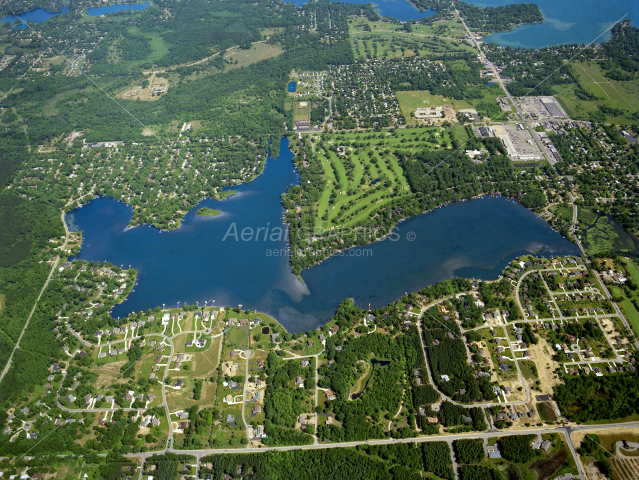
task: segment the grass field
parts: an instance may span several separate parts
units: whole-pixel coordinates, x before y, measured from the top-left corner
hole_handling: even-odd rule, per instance
[[[195,361],[195,365],[193,369],[193,375],[200,377],[209,377],[213,375],[219,364],[221,351],[220,344],[223,336],[219,336],[211,339],[209,346],[204,352],[196,353],[194,359]]]
[[[437,54],[445,53],[449,54],[471,52],[475,50],[459,39],[464,39],[465,33],[461,24],[454,21],[440,22],[432,26],[428,25],[415,25],[412,32],[407,32],[399,25],[383,21],[370,21],[363,19],[349,21],[350,42],[356,58],[390,58],[406,56]]]
[[[280,46],[267,44],[262,42],[257,42],[252,44],[250,49],[245,50],[238,47],[233,47],[227,50],[224,56],[224,59],[232,62],[232,65],[227,66],[225,70],[247,66],[260,61],[278,56],[285,51]]]
[[[311,111],[311,101],[293,101],[292,104],[294,121],[310,121]]]
[[[589,120],[589,114],[597,111],[597,105],[622,110],[625,114],[607,117],[609,122],[619,124],[625,124],[630,123],[639,124],[639,120],[630,115],[639,109],[639,79],[624,82],[614,81],[604,76],[604,72],[598,64],[590,62],[573,62],[570,68],[583,88],[588,92],[599,98],[591,100],[583,100],[576,97],[573,85],[566,85],[554,86],[556,96],[570,117],[574,119],[582,119]]]
[[[316,212],[316,226],[326,229],[338,226],[350,226],[369,217],[372,211],[391,201],[391,194],[397,193],[401,195],[410,193],[407,181],[397,158],[388,152],[401,149],[425,148],[435,150],[451,148],[450,129],[435,127],[425,128],[402,129],[392,132],[388,131],[372,134],[363,132],[325,135],[324,140],[324,148],[318,147],[317,151],[318,157],[321,161],[327,186],[319,200]],[[339,155],[333,150],[338,147],[343,147],[345,155]]]
[[[620,306],[629,323],[635,331],[636,334],[639,335],[639,313],[634,306],[632,302],[625,294],[622,289],[616,286],[611,286],[611,292],[613,296],[623,298],[623,301],[619,303],[619,307]]]
[[[413,91],[400,91],[396,92],[396,97],[403,115],[406,119],[408,125],[415,125],[420,121],[410,117],[416,108],[449,105],[456,109],[470,109],[474,107],[469,103],[464,101],[447,98],[441,95],[432,95],[428,90],[417,90]]]
[[[6,299],[6,296],[4,294],[0,294],[0,311],[4,307]]]
[[[413,25],[412,35],[419,36],[436,36],[449,39],[457,39],[466,37],[466,32],[460,20],[446,20],[437,22],[431,25]],[[349,20],[349,33],[365,33],[388,32],[386,31],[395,32],[399,27],[401,30],[401,25],[381,20],[377,21],[372,21],[365,19],[358,18]],[[371,32],[366,31],[370,27]]]
[[[548,209],[558,218],[567,222],[572,222],[572,208],[570,207],[559,205],[554,205]]]
[[[635,334],[639,335],[639,313],[631,300],[624,296],[625,299],[622,305],[627,318],[632,327],[635,331]],[[627,276],[632,279],[635,284],[639,285],[639,269],[632,259],[620,258],[620,261],[624,266]],[[635,302],[639,301],[639,292],[630,290],[631,295]]]
[[[522,374],[526,380],[535,380],[539,377],[534,373],[536,371],[536,367],[534,362],[529,360],[525,360],[519,362]]]
[[[556,416],[554,411],[550,405],[547,402],[537,403],[537,409],[540,415],[541,420],[545,422],[552,421],[556,421]]]

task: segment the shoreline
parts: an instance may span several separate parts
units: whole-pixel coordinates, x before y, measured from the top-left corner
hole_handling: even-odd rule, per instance
[[[332,254],[308,267],[304,267],[301,271],[299,275],[304,271],[314,267],[333,257],[337,254],[358,247],[365,247],[386,239],[395,228],[400,224],[405,221],[425,215],[447,206],[479,200],[486,198],[504,198],[508,201],[511,201],[534,214],[548,224],[549,228],[560,235],[562,234],[557,230],[547,221],[542,217],[523,205],[515,198],[505,196],[500,193],[493,193],[491,194],[485,194],[476,196],[469,199],[464,199],[446,202],[438,206],[415,215],[405,217],[399,220],[391,227],[389,232],[378,238],[363,245],[355,245],[345,248],[334,250]],[[565,237],[561,236],[576,245],[574,239],[570,237]],[[289,241],[289,249],[292,248]],[[358,228],[363,227],[355,227],[354,231]],[[288,228],[289,225],[285,222]]]

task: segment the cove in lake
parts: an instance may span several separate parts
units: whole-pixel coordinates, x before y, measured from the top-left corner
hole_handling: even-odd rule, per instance
[[[639,240],[629,232],[625,230],[621,224],[611,215],[605,214],[598,214],[594,222],[583,231],[582,238],[582,243],[584,247],[589,254],[596,254],[606,252],[615,252],[622,255],[627,255],[639,257]]]
[[[373,1],[369,0],[340,0],[344,3],[357,4],[364,4],[371,3],[376,11],[381,15],[395,18],[401,21],[405,21],[429,17],[435,15],[436,11],[425,11],[421,12],[412,4],[407,0],[377,0]],[[283,0],[289,3],[293,3],[301,7],[308,2],[308,0]]]
[[[126,10],[143,10],[150,5],[148,2],[143,4],[121,4],[102,7],[91,8],[87,9],[87,14],[91,16],[98,16]]]
[[[13,27],[22,29],[26,28],[26,24],[21,22],[31,22],[40,23],[60,14],[67,13],[69,10],[68,6],[64,5],[61,11],[53,13],[40,8],[29,11],[19,15],[11,16],[0,19],[0,22],[5,23],[11,23],[20,22],[20,24]]]
[[[632,20],[636,23],[639,19],[639,2],[634,0],[534,0],[530,2],[538,5],[544,17],[544,23],[518,27],[509,32],[494,34],[482,39],[486,42],[493,43],[503,46],[534,48],[563,44],[588,44],[594,42],[599,43],[607,41],[610,37],[609,28],[623,17]],[[515,0],[467,0],[469,3],[484,7],[495,7],[522,2]]]
[[[101,197],[67,215],[67,222],[71,230],[83,232],[83,246],[77,258],[85,260],[109,261],[116,265],[133,266],[138,272],[137,284],[127,300],[113,309],[113,316],[118,317],[164,304],[168,307],[214,300],[216,306],[238,306],[266,313],[278,319],[289,332],[299,332],[320,326],[333,315],[338,304],[350,296],[359,307],[380,307],[396,300],[404,294],[456,276],[495,280],[511,260],[520,255],[530,253],[541,255],[579,255],[577,247],[551,228],[545,221],[520,205],[503,198],[487,198],[453,204],[399,223],[396,242],[389,239],[340,252],[320,264],[302,272],[303,284],[292,274],[286,255],[288,244],[284,235],[272,235],[276,228],[285,228],[280,194],[299,180],[286,139],[282,139],[279,158],[268,158],[263,173],[250,183],[232,187],[238,192],[224,201],[204,200],[186,215],[179,229],[164,233],[151,226],[127,228],[132,215],[132,207],[107,197]],[[258,240],[242,241],[241,233],[246,228],[269,228],[267,242],[260,233]],[[199,217],[194,213],[203,206],[223,211],[220,215],[211,218]],[[237,237],[232,234],[234,224]]]

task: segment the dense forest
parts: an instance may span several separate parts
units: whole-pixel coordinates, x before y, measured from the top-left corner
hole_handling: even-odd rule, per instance
[[[582,423],[591,421],[621,419],[639,413],[639,375],[635,373],[600,377],[588,376],[564,377],[564,383],[555,387],[554,398],[563,414],[571,421]]]
[[[40,253],[45,247],[49,238],[59,237],[64,234],[59,211],[43,202],[30,201],[4,193],[0,198],[0,293],[6,296],[4,307],[0,311],[0,370],[4,368],[36,299],[51,269],[49,264],[41,262]],[[13,363],[34,360],[30,353],[23,358],[22,348],[16,354]],[[14,386],[23,382],[16,377],[10,380]],[[14,367],[5,380],[16,374]],[[25,347],[27,341],[25,338],[20,347]]]
[[[425,470],[448,480],[453,480],[452,462],[447,444],[442,441],[431,444],[423,444],[421,448],[414,444],[385,445],[313,450],[283,451],[259,453],[215,455],[203,457],[201,463],[202,478],[208,474],[215,480],[221,480],[226,475],[237,475],[240,470],[242,475],[255,479],[282,479],[299,478],[323,480],[394,480],[417,480],[421,478],[420,470]],[[439,447],[432,451],[431,446]],[[206,467],[210,463],[212,468]]]

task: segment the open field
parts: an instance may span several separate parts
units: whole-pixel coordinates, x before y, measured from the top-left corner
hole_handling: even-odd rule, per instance
[[[630,115],[639,109],[639,79],[621,82],[605,77],[602,68],[595,63],[583,62],[572,62],[571,69],[581,85],[587,92],[597,97],[596,99],[588,100],[577,98],[574,85],[562,85],[554,86],[556,97],[571,118],[589,120],[590,114],[598,111],[598,105],[622,111],[618,114],[608,115],[607,121],[618,124],[639,124],[639,120]]]
[[[220,347],[222,336],[211,339],[209,346],[205,351],[195,354],[193,372],[196,377],[209,377],[214,374],[219,364],[221,351]]]
[[[310,122],[311,118],[311,101],[293,101],[292,104],[294,121],[305,121]]]
[[[395,93],[402,113],[406,119],[407,125],[416,125],[421,122],[411,116],[416,108],[431,107],[436,107],[448,105],[456,109],[469,109],[474,108],[471,104],[464,101],[444,97],[441,95],[432,95],[428,90],[416,90],[412,91],[399,91]]]
[[[616,286],[610,287],[612,295],[615,297],[619,297],[624,298],[619,304],[626,318],[634,330],[636,334],[639,334],[639,313],[632,302],[625,294],[622,289]]]
[[[285,51],[278,45],[272,45],[261,42],[257,42],[252,44],[250,49],[242,49],[238,47],[229,48],[224,55],[224,59],[231,62],[232,64],[225,67],[225,70],[247,66],[262,60],[275,57],[283,53]]]
[[[356,58],[387,58],[404,57],[445,53],[450,54],[471,52],[475,50],[463,41],[465,32],[461,24],[454,21],[439,22],[432,26],[428,25],[414,25],[411,32],[406,31],[403,26],[383,21],[371,21],[364,19],[349,20],[349,31],[351,44]]]
[[[632,301],[639,302],[639,293],[630,289],[631,299],[626,298],[623,303],[622,306],[626,314],[628,320],[635,331],[635,334],[639,335],[639,314]],[[635,284],[639,285],[639,270],[633,260],[629,258],[620,258],[620,261],[623,265],[628,276]]]

